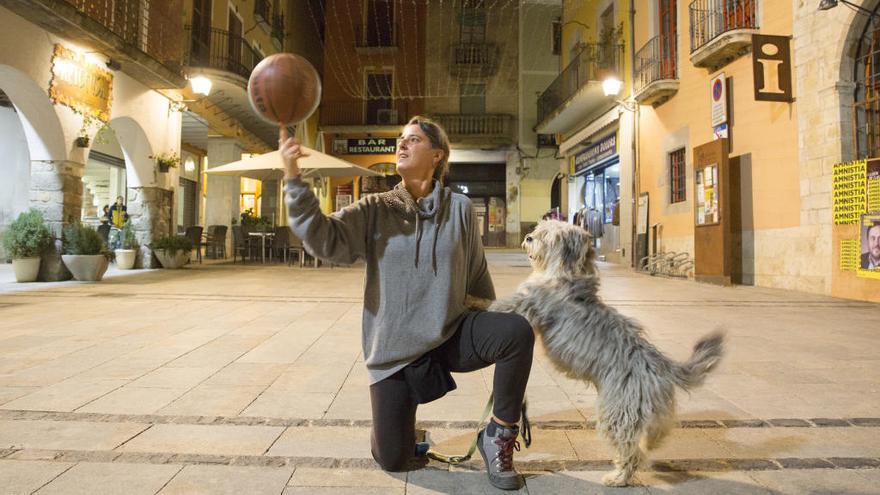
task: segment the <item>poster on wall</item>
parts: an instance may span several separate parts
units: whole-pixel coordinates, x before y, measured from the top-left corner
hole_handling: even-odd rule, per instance
[[[880,212],[880,159],[871,159],[866,161],[866,185],[867,207],[867,212]]]
[[[697,207],[696,210],[697,214],[696,225],[706,225],[718,223],[720,219],[718,188],[718,164],[711,164],[695,172],[695,183]]]
[[[844,239],[840,241],[840,270],[854,272],[859,269],[859,242],[852,239]]]
[[[835,225],[850,225],[858,223],[860,215],[865,212],[866,180],[866,159],[857,161],[834,164],[832,174],[832,196],[833,220]]]
[[[863,214],[859,221],[861,242],[860,243],[861,250],[858,274],[860,276],[880,279],[880,213]]]

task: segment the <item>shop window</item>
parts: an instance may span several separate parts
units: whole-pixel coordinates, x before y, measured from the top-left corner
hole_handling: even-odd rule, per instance
[[[608,224],[613,222],[614,212],[617,207],[617,202],[619,195],[619,184],[620,180],[619,173],[619,165],[614,165],[605,169],[603,174],[604,198],[603,210],[604,214],[604,223]]]
[[[682,148],[669,154],[670,186],[671,195],[670,198],[670,203],[677,203],[686,201],[686,177],[685,148]]]

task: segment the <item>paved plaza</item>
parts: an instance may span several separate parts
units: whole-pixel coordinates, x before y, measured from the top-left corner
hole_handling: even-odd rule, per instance
[[[435,462],[416,472],[387,474],[375,467],[369,452],[370,402],[360,343],[363,268],[289,268],[285,265],[207,263],[176,271],[111,272],[102,283],[13,284],[8,265],[0,267],[0,493],[77,494],[324,494],[502,493],[489,486],[479,460],[452,468]],[[880,305],[747,286],[726,288],[636,274],[615,265],[601,265],[605,301],[647,325],[649,338],[672,357],[684,360],[697,337],[721,324],[729,332],[728,355],[702,388],[678,396],[680,425],[639,474],[640,487],[606,490],[598,480],[610,466],[611,450],[595,432],[595,389],[557,373],[539,348],[527,388],[535,441],[515,457],[527,480],[521,494],[593,493],[837,493],[880,494]],[[492,369],[456,377],[459,389],[419,410],[419,425],[443,453],[464,453],[489,392]],[[513,251],[489,251],[490,267],[499,295],[510,293],[529,272],[524,255]]]

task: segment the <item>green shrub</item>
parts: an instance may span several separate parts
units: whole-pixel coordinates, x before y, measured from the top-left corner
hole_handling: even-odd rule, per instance
[[[153,241],[150,245],[151,250],[165,250],[172,253],[180,250],[189,251],[193,249],[193,244],[191,240],[184,236],[165,236]]]
[[[77,221],[64,227],[62,236],[63,254],[74,255],[104,255],[110,258],[110,254],[101,236],[96,230]]]
[[[45,224],[41,213],[33,208],[20,214],[8,227],[3,239],[4,247],[10,257],[15,259],[40,256],[53,242],[53,235]]]
[[[121,249],[129,250],[133,249],[137,249],[138,245],[133,228],[130,221],[127,221],[121,230],[120,237],[121,235]]]

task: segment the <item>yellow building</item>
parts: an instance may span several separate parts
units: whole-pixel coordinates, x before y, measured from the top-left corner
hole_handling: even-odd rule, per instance
[[[601,259],[630,264],[632,257],[631,242],[632,206],[632,132],[634,120],[633,106],[619,99],[631,93],[630,56],[631,49],[630,6],[628,1],[603,0],[599,1],[568,0],[563,3],[562,15],[556,27],[561,61],[560,73],[538,99],[538,124],[534,130],[540,135],[554,135],[559,147],[561,177],[566,177],[567,181],[559,181],[559,201],[551,201],[551,208],[556,209],[551,215],[581,224],[592,232]]]
[[[858,247],[859,233],[855,227],[833,225],[833,164],[877,155],[870,142],[878,127],[866,112],[873,84],[868,76],[875,30],[871,15],[841,8],[830,11],[837,2],[797,4],[754,0],[677,2],[673,0],[635,0],[634,98],[639,104],[636,133],[636,239],[642,256],[655,253],[679,253],[676,274],[714,283],[759,285],[876,301],[880,300],[880,282],[856,275],[857,268],[848,266],[851,257],[840,252]],[[661,263],[653,268],[668,271],[670,265]]]

